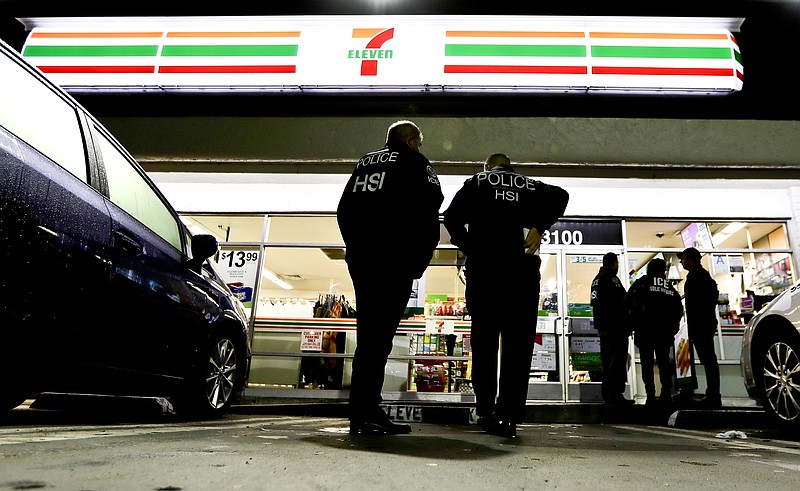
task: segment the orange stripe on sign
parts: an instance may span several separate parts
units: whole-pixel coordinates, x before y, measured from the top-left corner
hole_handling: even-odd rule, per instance
[[[212,38],[235,37],[300,37],[300,31],[282,31],[280,32],[168,32],[166,37],[173,38]]]
[[[33,38],[152,38],[161,37],[163,33],[161,32],[33,32],[30,37]]]
[[[387,28],[354,28],[352,32],[352,38],[371,38],[378,34]]]
[[[656,39],[694,39],[717,40],[727,40],[728,38],[727,34],[688,34],[666,33],[636,33],[614,32],[590,32],[589,34],[590,38],[633,38]]]
[[[152,66],[43,66],[39,65],[38,68],[44,73],[154,73],[156,67]]]
[[[584,32],[566,32],[512,31],[446,31],[446,37],[520,37],[543,38],[564,38],[585,37]]]

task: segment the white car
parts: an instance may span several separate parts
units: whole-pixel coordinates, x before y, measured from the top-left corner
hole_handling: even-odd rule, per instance
[[[744,333],[741,360],[742,372],[746,389],[751,398],[761,403],[768,416],[781,428],[800,431],[800,281],[780,294],[749,321]]]

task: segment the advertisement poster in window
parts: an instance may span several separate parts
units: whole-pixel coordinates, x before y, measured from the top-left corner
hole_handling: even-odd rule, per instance
[[[676,381],[675,388],[679,390],[693,390],[697,388],[697,380],[694,371],[693,355],[688,336],[688,327],[685,319],[682,319],[679,330],[674,339],[674,350],[675,372]]]
[[[221,250],[219,257],[218,269],[221,275],[224,280],[228,285],[233,293],[237,295],[244,306],[248,308],[252,307],[253,296],[259,259],[259,252],[254,250]]]

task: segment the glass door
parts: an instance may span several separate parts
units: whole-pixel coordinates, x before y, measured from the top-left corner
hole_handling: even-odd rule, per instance
[[[620,258],[620,279],[627,284],[624,277],[626,261],[621,247],[613,247],[602,251],[594,250],[569,251],[564,249],[542,254],[542,274],[536,344],[530,372],[528,399],[533,402],[602,402],[600,383],[602,376],[599,337],[594,325],[590,303],[591,283],[602,264],[602,257],[607,252],[616,252]]]
[[[619,279],[625,284],[625,260],[621,248],[598,251],[565,252],[563,256],[564,280],[562,280],[565,316],[563,341],[563,368],[565,375],[565,401],[570,402],[602,402],[601,386],[602,376],[602,368],[599,333],[594,327],[592,306],[590,305],[591,283],[602,265],[603,255],[608,252],[618,253],[620,265]],[[626,391],[630,396],[630,387]]]
[[[539,255],[542,261],[540,269],[541,273],[541,283],[539,299],[539,313],[537,325],[537,337],[530,369],[530,375],[528,389],[528,400],[535,402],[563,402],[565,398],[565,393],[563,362],[564,355],[562,338],[565,315],[561,308],[561,303],[559,299],[563,298],[561,291],[562,278],[561,253],[557,252],[543,252]]]

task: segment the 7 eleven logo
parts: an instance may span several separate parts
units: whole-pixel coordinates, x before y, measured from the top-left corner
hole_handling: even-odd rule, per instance
[[[425,332],[432,334],[455,334],[455,324],[454,320],[436,319],[426,319],[426,328]]]
[[[348,58],[353,59],[361,59],[361,76],[377,76],[378,61],[381,59],[391,59],[393,56],[393,50],[381,49],[384,43],[393,38],[394,32],[394,28],[354,28],[352,34],[353,39],[368,39],[365,49],[355,50],[349,50],[348,54]]]

